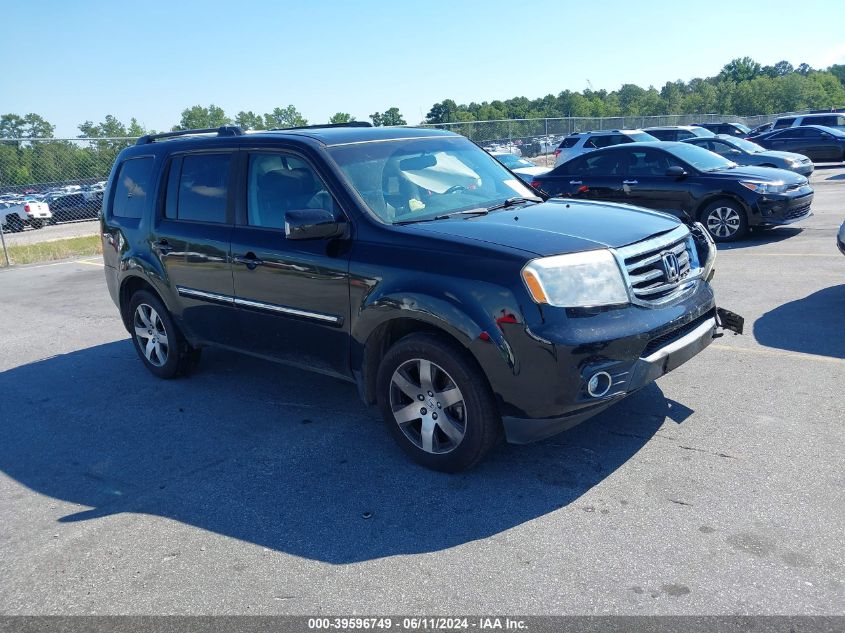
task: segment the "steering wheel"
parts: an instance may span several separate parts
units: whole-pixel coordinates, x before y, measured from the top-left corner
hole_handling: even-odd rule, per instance
[[[468,188],[462,185],[454,185],[446,190],[440,195],[443,195],[455,193],[462,191],[466,191],[467,189]]]

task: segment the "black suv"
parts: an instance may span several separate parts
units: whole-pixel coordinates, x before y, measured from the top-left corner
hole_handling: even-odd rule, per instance
[[[251,133],[232,128],[146,136],[120,154],[108,180],[102,222],[106,282],[142,362],[156,375],[167,379],[190,370],[203,346],[216,345],[354,381],[364,402],[378,405],[395,440],[416,460],[437,470],[456,471],[475,464],[503,434],[517,444],[540,439],[579,423],[687,361],[710,343],[719,326],[742,328],[716,307],[709,282],[716,250],[703,228],[661,214],[572,201],[543,202],[512,173],[468,139],[443,131],[346,125]]]

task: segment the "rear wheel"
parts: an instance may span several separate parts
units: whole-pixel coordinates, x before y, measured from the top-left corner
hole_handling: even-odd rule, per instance
[[[721,199],[712,203],[705,208],[701,215],[703,223],[716,242],[731,242],[741,238],[747,233],[748,224],[745,212],[738,203],[728,199]]]
[[[377,379],[378,399],[383,418],[394,438],[412,459],[429,468],[447,472],[457,472],[471,467],[481,460],[501,436],[501,419],[486,378],[466,351],[442,337],[430,334],[413,334],[402,339],[388,350],[379,368]]]
[[[159,377],[167,379],[188,373],[199,362],[200,350],[190,346],[181,334],[166,307],[155,295],[145,290],[139,290],[133,295],[129,305],[130,317],[130,331],[135,349],[139,357],[150,372]]]
[[[38,219],[32,219],[30,223],[33,229],[41,229],[44,225],[42,220]]]
[[[7,216],[6,223],[7,230],[12,233],[21,232],[25,229],[24,228],[23,221],[16,215],[12,214]]]

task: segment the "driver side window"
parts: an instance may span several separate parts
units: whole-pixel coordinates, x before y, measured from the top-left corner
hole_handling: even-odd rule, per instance
[[[321,208],[337,214],[336,202],[319,176],[308,163],[296,156],[284,154],[266,154],[262,153],[249,155],[249,162],[247,188],[247,221],[250,226],[283,229],[286,211],[313,208]]]

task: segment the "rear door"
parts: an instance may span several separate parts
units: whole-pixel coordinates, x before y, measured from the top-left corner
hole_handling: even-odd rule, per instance
[[[232,345],[237,341],[232,275],[229,257],[231,235],[233,224],[233,198],[232,189],[236,151],[195,152],[174,155],[169,162],[164,206],[151,235],[151,250],[166,272],[168,284],[178,296],[182,325],[201,341],[223,345]]]
[[[669,154],[656,148],[639,147],[625,149],[627,169],[622,189],[625,201],[631,204],[668,212],[678,216],[683,216],[683,211],[688,211],[691,206],[691,196],[687,179],[666,175],[667,170],[674,166],[680,166],[689,171],[688,167]]]
[[[623,194],[622,190],[624,175],[624,154],[615,148],[599,152],[587,154],[573,161],[567,175],[561,178],[561,186],[573,197],[591,200],[597,200],[613,202],[621,202]]]
[[[287,240],[284,232],[285,212],[299,209],[322,208],[330,211],[340,219],[346,217],[323,177],[305,157],[293,151],[272,151],[242,152],[238,220],[232,239],[233,275],[240,347],[257,354],[332,374],[349,375],[349,271],[350,241],[345,239]]]

